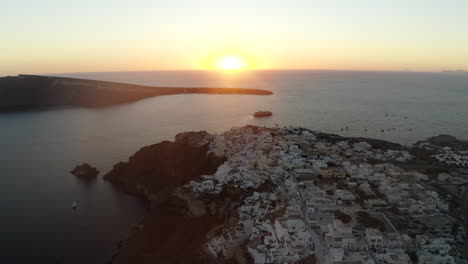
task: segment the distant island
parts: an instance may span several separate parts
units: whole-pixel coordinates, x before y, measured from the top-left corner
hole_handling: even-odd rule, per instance
[[[444,74],[460,75],[468,75],[468,71],[462,70],[446,70],[441,72]]]
[[[31,75],[0,77],[0,112],[11,111],[34,110],[34,109],[65,106],[90,107],[103,107],[135,101],[146,98],[165,95],[188,94],[234,94],[257,95],[272,95],[272,91],[257,89],[231,88],[185,87],[157,87],[102,81],[59,77],[55,77]]]
[[[407,146],[376,139],[344,137],[296,127],[273,128],[246,126],[234,128],[221,134],[210,134],[206,132],[186,132],[177,135],[174,142],[167,141],[141,148],[125,162],[118,163],[103,178],[119,188],[146,201],[150,210],[136,226],[127,240],[121,241],[110,263],[315,263],[384,263],[390,255],[401,263],[427,263],[434,259],[443,259],[445,263],[462,263],[461,248],[468,224],[464,217],[468,217],[468,143],[445,134]],[[441,252],[431,248],[445,248]]]

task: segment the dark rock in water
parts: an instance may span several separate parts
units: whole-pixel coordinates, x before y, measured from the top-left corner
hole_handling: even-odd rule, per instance
[[[267,117],[272,116],[272,112],[270,111],[258,111],[254,113],[254,117],[258,118],[261,117]]]
[[[76,166],[70,173],[71,173],[77,177],[85,179],[92,179],[96,178],[99,173],[99,171],[95,168],[86,163],[84,163],[84,164]]]

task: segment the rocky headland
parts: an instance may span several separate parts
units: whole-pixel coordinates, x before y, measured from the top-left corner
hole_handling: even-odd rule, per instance
[[[256,89],[195,87],[188,88],[182,87],[154,87],[112,82],[78,79],[73,78],[25,75],[20,75],[16,77],[0,77],[0,112],[30,110],[54,107],[67,107],[71,106],[80,107],[103,107],[135,101],[150,97],[166,95],[187,94],[235,94],[258,95],[272,95],[271,91]]]
[[[148,213],[129,238],[120,243],[111,263],[331,263],[336,255],[344,262],[377,263],[391,256],[407,263],[433,260],[460,261],[459,247],[464,236],[463,225],[468,214],[466,207],[468,176],[468,151],[432,143],[425,140],[409,147],[381,140],[343,137],[300,128],[267,128],[248,126],[232,129],[224,133],[190,132],[177,135],[174,142],[166,141],[140,149],[126,162],[119,163],[103,178],[129,193],[140,197],[148,203]],[[446,253],[434,253],[427,245],[440,246],[451,249]],[[369,238],[376,236],[385,241],[378,245]],[[448,160],[440,155],[451,155]],[[449,177],[439,177],[443,172]]]

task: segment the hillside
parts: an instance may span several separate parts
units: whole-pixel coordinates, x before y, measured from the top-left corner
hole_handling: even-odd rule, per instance
[[[258,95],[271,95],[271,91],[255,89],[195,87],[190,88],[182,87],[155,87],[102,81],[57,77],[40,76],[30,75],[20,75],[16,77],[4,77],[0,78],[0,112],[5,111],[10,111],[33,110],[39,108],[43,108],[63,106],[92,107],[103,107],[140,100],[145,98],[164,95],[187,94],[235,94]]]

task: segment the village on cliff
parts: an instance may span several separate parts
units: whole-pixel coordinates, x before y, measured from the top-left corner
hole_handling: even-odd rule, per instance
[[[230,212],[230,221],[209,232],[203,248],[213,259],[230,258],[240,246],[245,248],[254,263],[467,263],[462,257],[459,249],[465,235],[462,224],[450,211],[450,199],[461,195],[468,183],[467,170],[462,168],[459,176],[440,172],[436,178],[415,171],[401,168],[398,164],[409,162],[414,158],[406,149],[397,150],[373,147],[363,139],[359,142],[324,138],[317,132],[299,128],[264,128],[247,126],[214,135],[210,145],[210,153],[228,158],[213,175],[202,175],[200,179],[191,181],[176,192],[182,198],[220,195],[226,187],[245,191],[249,195]],[[466,152],[456,152],[446,148],[433,157],[441,162],[457,162],[460,167],[468,167],[468,156]],[[193,216],[204,215],[208,209],[198,206],[196,202],[191,202],[189,210]],[[421,148],[432,146],[421,144]],[[444,192],[438,191],[445,186]]]

